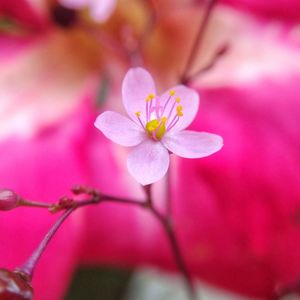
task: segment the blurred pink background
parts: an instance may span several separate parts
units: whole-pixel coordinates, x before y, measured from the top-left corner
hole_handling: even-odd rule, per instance
[[[219,134],[224,138],[224,148],[212,157],[196,160],[185,160],[173,156],[171,171],[171,191],[174,213],[174,224],[188,267],[196,279],[252,298],[269,299],[278,287],[284,287],[300,280],[300,138],[298,122],[300,115],[299,89],[300,71],[300,2],[296,0],[259,1],[255,0],[225,0],[218,2],[214,8],[198,53],[189,73],[193,73],[210,62],[217,49],[224,44],[228,45],[228,50],[211,69],[192,80],[189,85],[200,92],[200,110],[191,128]],[[121,83],[125,73],[133,65],[144,65],[153,75],[161,92],[177,83],[187,59],[207,3],[203,1],[119,0],[106,21],[98,22],[91,18],[89,9],[81,8],[75,11],[66,10],[54,0],[0,0],[0,187],[13,189],[28,199],[55,203],[59,197],[68,194],[73,184],[87,184],[111,195],[143,198],[142,190],[126,171],[127,150],[110,142],[93,125],[96,116],[105,109],[112,109],[124,113],[121,102]],[[108,265],[127,268],[154,266],[163,270],[176,271],[168,243],[157,221],[150,215],[136,208],[110,204],[78,210],[66,223],[53,240],[39,264],[33,282],[36,300],[62,300],[75,270],[80,265]],[[20,208],[0,215],[0,267],[13,268],[21,264],[30,254],[56,218],[45,211],[26,208]],[[155,185],[155,202],[163,209],[165,200],[164,180]]]

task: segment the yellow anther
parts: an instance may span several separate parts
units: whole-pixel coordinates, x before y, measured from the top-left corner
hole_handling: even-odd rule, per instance
[[[153,119],[155,120],[152,120],[148,122],[147,121],[146,128],[146,129],[150,136],[152,135],[152,132],[156,130],[159,125],[159,121],[157,119]]]
[[[146,102],[148,102],[152,100],[155,96],[154,94],[149,94],[146,98]]]
[[[178,117],[182,117],[183,115],[182,108],[184,108],[180,105],[176,107],[177,115]]]
[[[180,103],[181,100],[178,96],[176,99],[176,103]]]
[[[138,111],[134,114],[139,118],[141,114],[139,111]]]
[[[175,94],[175,90],[170,90],[169,93],[170,96],[174,96]]]
[[[153,134],[154,134],[156,139],[159,140],[162,138],[166,131],[166,124],[167,118],[165,117],[163,117],[160,121],[156,119],[149,121],[146,125],[146,130],[151,138],[153,138]]]
[[[165,133],[166,129],[166,121],[165,123],[162,119],[161,122],[159,125],[158,129],[156,131],[156,137],[159,141],[162,138]]]

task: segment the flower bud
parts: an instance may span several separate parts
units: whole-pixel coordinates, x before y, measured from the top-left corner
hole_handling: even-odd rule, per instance
[[[14,191],[7,189],[0,189],[0,211],[5,211],[10,210],[16,207],[18,204],[20,200],[20,198]]]
[[[33,296],[33,290],[30,284],[29,279],[22,275],[22,273],[14,272],[4,269],[0,269],[0,299],[3,300],[31,300]]]

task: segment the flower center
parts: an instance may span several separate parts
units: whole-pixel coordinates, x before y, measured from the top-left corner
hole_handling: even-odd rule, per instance
[[[172,129],[183,115],[183,109],[182,105],[177,105],[181,102],[179,97],[174,98],[175,91],[170,89],[168,98],[162,106],[160,103],[160,98],[152,94],[148,95],[145,100],[146,104],[145,113],[145,126],[143,123],[141,116],[141,112],[139,111],[135,113],[141,125],[145,130],[150,138],[156,141],[161,140],[165,133]]]
[[[154,119],[146,123],[146,130],[149,136],[155,140],[159,140],[162,138],[166,131],[166,126],[167,118],[165,117],[160,120]]]

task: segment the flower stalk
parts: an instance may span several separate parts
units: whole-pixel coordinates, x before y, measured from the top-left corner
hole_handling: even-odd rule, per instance
[[[186,287],[190,300],[196,300],[197,298],[192,278],[189,272],[185,262],[182,255],[179,245],[178,240],[173,227],[173,223],[170,215],[164,216],[157,210],[153,204],[152,194],[151,192],[152,184],[144,187],[147,197],[147,206],[149,210],[153,215],[161,224],[170,244],[170,247],[172,251],[176,265],[177,265],[178,269],[184,278]]]
[[[26,262],[21,267],[16,269],[17,273],[25,274],[28,278],[32,278],[36,266],[47,247],[49,243],[56,233],[61,226],[67,218],[76,208],[77,207],[72,207],[65,211],[58,219],[45,236],[39,245]]]
[[[82,186],[77,186],[73,187],[72,191],[74,195],[86,195],[90,197],[85,200],[76,200],[72,198],[62,197],[57,203],[51,204],[23,200],[24,202],[33,204],[28,206],[43,208],[47,208],[50,212],[55,213],[64,210],[63,214],[60,216],[45,236],[36,249],[23,265],[14,271],[26,278],[29,283],[33,276],[36,267],[42,255],[45,251],[49,243],[67,218],[78,208],[90,205],[95,205],[104,202],[111,202],[121,204],[133,205],[149,211],[160,223],[169,241],[176,265],[184,278],[190,300],[196,299],[196,295],[191,275],[189,273],[185,263],[179,246],[177,237],[174,231],[173,224],[171,216],[167,214],[165,216],[158,211],[154,205],[151,189],[152,189],[152,185],[146,185],[144,188],[146,196],[146,200],[138,200],[127,198],[116,197],[108,195],[102,194],[97,190]]]

